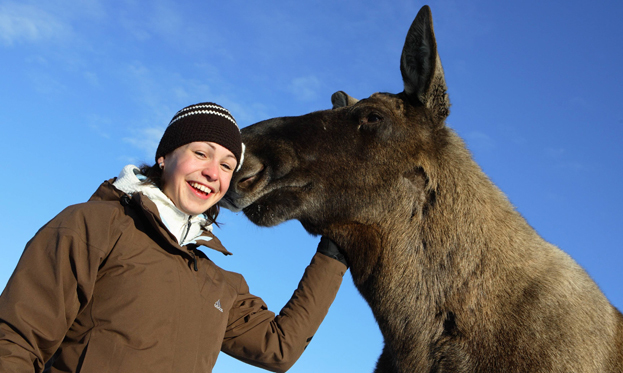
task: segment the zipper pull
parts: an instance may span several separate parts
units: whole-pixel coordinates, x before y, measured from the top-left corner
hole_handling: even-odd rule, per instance
[[[198,271],[198,267],[196,254],[194,253],[193,249],[190,249],[189,247],[189,251],[193,259],[193,267],[196,272]]]

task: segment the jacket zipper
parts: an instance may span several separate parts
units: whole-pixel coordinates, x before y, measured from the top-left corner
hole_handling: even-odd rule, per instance
[[[193,267],[195,271],[198,271],[198,267],[197,258],[195,253],[191,247],[186,246],[193,259]],[[187,225],[186,226],[186,230],[181,241],[182,245],[185,242],[191,226],[191,216],[189,216]]]
[[[193,269],[198,272],[198,267],[197,258],[195,253],[192,248],[187,246],[187,249],[192,259],[193,263]],[[189,216],[186,226],[186,230],[181,241],[182,244],[186,240],[189,233],[191,225],[191,216]],[[126,195],[124,195],[125,198],[121,197],[121,203],[125,206],[130,204],[132,200]],[[146,204],[141,203],[141,206],[144,211],[149,211],[153,219],[156,219],[152,216],[155,215],[144,205]],[[157,222],[152,222],[153,225],[157,226]]]
[[[188,235],[191,225],[191,216],[189,216],[186,226],[186,230],[181,241],[182,246],[183,245]]]

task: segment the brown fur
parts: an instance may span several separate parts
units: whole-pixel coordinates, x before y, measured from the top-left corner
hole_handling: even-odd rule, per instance
[[[400,62],[406,90],[398,95],[378,93],[358,102],[341,91],[333,95],[334,109],[293,117],[271,119],[243,129],[243,140],[247,147],[243,169],[234,176],[227,199],[230,208],[241,208],[255,224],[271,226],[289,219],[298,219],[310,233],[329,236],[341,246],[350,264],[355,284],[371,307],[385,339],[385,346],[375,372],[623,372],[623,315],[611,305],[588,275],[565,253],[542,239],[527,223],[474,162],[461,139],[444,122],[449,112],[449,103],[428,7],[423,7],[409,30]]]

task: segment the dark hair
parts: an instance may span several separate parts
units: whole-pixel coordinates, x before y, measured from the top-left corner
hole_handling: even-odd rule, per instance
[[[156,163],[152,166],[146,165],[148,164],[144,164],[139,167],[140,173],[147,178],[141,184],[152,184],[156,186],[162,190],[164,183],[162,178],[163,172],[161,168]],[[209,224],[215,224],[218,228],[219,224],[216,220],[220,212],[220,207],[218,202],[203,213],[206,217]]]

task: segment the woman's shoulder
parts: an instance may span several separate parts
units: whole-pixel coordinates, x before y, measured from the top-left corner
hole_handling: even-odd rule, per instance
[[[105,224],[108,225],[119,224],[125,215],[122,204],[118,201],[88,201],[82,203],[71,205],[64,209],[47,224],[48,227],[78,227],[82,226],[87,227],[100,227]]]
[[[31,241],[36,245],[43,245],[47,242],[57,242],[60,246],[61,242],[76,244],[82,243],[98,249],[103,253],[107,253],[113,242],[117,242],[131,224],[127,221],[128,217],[124,213],[119,202],[107,201],[91,201],[68,206],[42,227],[35,235]]]
[[[53,218],[45,227],[63,227],[96,226],[121,220],[124,215],[123,199],[125,194],[117,190],[112,186],[111,179],[102,184],[88,201],[68,206]]]

